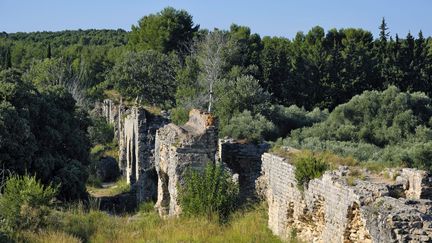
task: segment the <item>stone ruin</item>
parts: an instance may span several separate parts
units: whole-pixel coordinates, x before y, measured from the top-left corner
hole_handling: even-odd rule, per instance
[[[217,149],[217,127],[216,122],[210,114],[196,110],[192,110],[189,115],[189,120],[184,126],[178,126],[171,123],[158,130],[156,134],[155,155],[155,161],[158,178],[158,190],[156,207],[161,216],[171,216],[180,214],[181,210],[178,204],[178,193],[177,186],[182,184],[184,176],[188,169],[201,170],[209,163],[215,163],[215,157]]]
[[[152,200],[156,200],[157,190],[157,176],[154,161],[154,157],[155,137],[156,131],[169,122],[165,117],[153,114],[140,107],[134,106],[130,108],[122,104],[115,104],[112,100],[106,99],[103,103],[98,105],[99,112],[108,122],[114,126],[115,138],[119,145],[119,156],[118,161],[121,172],[131,186],[131,191],[135,194],[137,202]]]
[[[294,175],[295,167],[290,156],[282,157],[267,152],[268,145],[249,144],[227,139],[217,140],[217,123],[210,114],[195,110],[191,110],[189,121],[183,126],[168,124],[165,118],[152,115],[144,109],[135,107],[129,109],[121,105],[115,105],[108,100],[103,103],[102,115],[114,125],[120,149],[119,164],[124,175],[132,186],[132,196],[138,202],[157,198],[156,207],[161,216],[174,216],[180,214],[177,186],[183,184],[185,172],[190,169],[202,170],[207,163],[214,163],[219,160],[227,166],[240,185],[240,203],[250,200],[264,199],[268,205],[268,226],[274,234],[288,240],[294,232],[300,240],[312,242],[432,242],[432,177],[424,171],[412,169],[396,169],[389,172],[396,181],[355,179],[355,183],[348,183],[349,168],[343,166],[334,171],[328,171],[320,178],[311,180],[302,191],[298,185]]]
[[[261,167],[261,157],[270,147],[270,145],[266,143],[256,144],[250,143],[246,143],[242,141],[237,141],[233,139],[220,139],[218,143],[218,158],[233,174],[236,177],[239,184],[239,204],[251,201],[257,201],[258,197],[256,193],[256,181],[260,175]]]
[[[310,242],[432,242],[432,202],[430,197],[431,179],[428,174],[423,171],[411,169],[404,169],[400,171],[395,184],[390,184],[386,182],[356,180],[354,185],[348,185],[347,180],[348,168],[342,167],[336,171],[326,172],[321,178],[310,181],[303,191],[299,189],[294,173],[295,168],[292,164],[290,157],[286,158],[267,153],[262,156],[262,174],[257,183],[258,190],[268,203],[268,225],[273,233],[287,240],[294,231],[300,239]]]

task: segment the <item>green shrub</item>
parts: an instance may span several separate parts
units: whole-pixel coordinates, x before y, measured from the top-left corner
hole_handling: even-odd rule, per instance
[[[238,184],[233,181],[229,174],[222,166],[218,165],[208,164],[202,172],[190,170],[185,178],[184,185],[179,185],[179,200],[183,214],[188,216],[197,215],[204,215],[211,216],[215,214],[221,218],[219,219],[225,219],[234,209],[239,191]]]
[[[109,143],[113,140],[114,136],[114,129],[112,125],[108,124],[106,120],[103,118],[93,118],[92,121],[92,125],[88,129],[89,136],[92,144],[94,145],[101,144],[105,144]]]
[[[58,187],[42,185],[34,176],[11,176],[6,182],[3,193],[0,197],[0,221],[2,222],[0,225],[0,231],[11,233],[21,230],[28,229],[33,230],[45,226],[47,222],[47,218],[49,214],[49,207],[57,193]]]
[[[250,142],[258,142],[264,139],[274,132],[275,128],[273,123],[269,121],[263,116],[259,114],[253,116],[250,111],[246,110],[245,111],[235,116],[230,120],[229,124],[223,127],[221,133],[223,136],[227,136],[231,137],[235,139],[244,139]]]
[[[317,157],[310,153],[306,153],[304,154],[296,155],[295,160],[295,177],[297,181],[299,188],[302,189],[308,184],[310,180],[321,177],[323,174],[329,167],[328,163],[321,158]]]
[[[172,108],[171,111],[170,116],[171,120],[174,124],[181,125],[185,124],[188,120],[189,118],[189,114],[188,110],[182,107]]]
[[[363,162],[365,167],[369,167],[378,172],[386,167],[403,166],[413,167],[432,171],[432,145],[430,141],[432,137],[432,99],[421,93],[400,92],[396,87],[391,86],[386,91],[367,91],[360,95],[353,97],[350,101],[335,108],[324,122],[317,123],[310,127],[293,130],[289,138],[284,139],[283,146],[290,146],[301,149],[308,149],[316,151],[331,151],[342,156],[351,156],[358,161]]]
[[[280,137],[284,137],[288,135],[291,130],[311,126],[315,123],[323,121],[327,118],[329,114],[328,110],[321,110],[318,108],[316,108],[312,111],[307,111],[303,108],[300,108],[294,105],[287,107],[280,105],[273,105],[266,109],[263,113],[266,118],[275,124],[277,130],[275,134],[275,138]]]

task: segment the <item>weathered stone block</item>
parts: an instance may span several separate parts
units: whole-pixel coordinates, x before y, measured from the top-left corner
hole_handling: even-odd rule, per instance
[[[189,115],[189,121],[183,126],[178,126],[173,124],[169,124],[158,130],[156,134],[155,155],[155,162],[158,179],[158,191],[156,207],[162,216],[173,216],[181,213],[181,209],[178,203],[178,186],[184,184],[184,177],[188,169],[202,170],[207,163],[215,163],[215,159],[217,148],[217,124],[213,117],[209,114],[196,110],[192,110]]]

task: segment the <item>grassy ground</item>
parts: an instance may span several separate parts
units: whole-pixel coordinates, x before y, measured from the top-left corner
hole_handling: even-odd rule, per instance
[[[103,184],[102,182],[102,187],[88,186],[87,185],[87,190],[91,196],[96,197],[102,197],[113,196],[126,192],[130,191],[130,185],[127,184],[126,179],[121,179],[116,182],[111,184]]]
[[[92,210],[86,212],[78,207],[67,210],[62,212],[58,211],[53,214],[50,225],[44,230],[38,233],[30,232],[22,232],[19,237],[21,242],[43,242],[47,243],[54,242],[118,242],[281,242],[267,229],[267,208],[263,205],[259,205],[250,209],[240,211],[232,215],[228,223],[224,224],[220,224],[217,219],[213,220],[205,217],[161,219],[152,209],[152,205],[147,205],[138,214],[131,216],[111,216],[103,212]]]

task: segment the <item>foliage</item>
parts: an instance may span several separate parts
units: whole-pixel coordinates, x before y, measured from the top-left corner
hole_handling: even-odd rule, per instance
[[[260,142],[263,138],[267,137],[273,133],[275,128],[273,123],[269,121],[263,116],[259,114],[253,116],[250,111],[246,110],[232,118],[226,126],[222,128],[221,135],[223,136],[227,136],[231,137],[235,139],[244,139],[250,142]]]
[[[280,105],[273,105],[267,109],[263,111],[266,118],[275,124],[277,131],[275,134],[276,137],[284,137],[288,135],[290,131],[299,128],[312,126],[315,122],[316,123],[323,121],[327,118],[329,114],[328,110],[320,110],[318,107],[311,111],[307,111],[303,108],[300,108],[294,105],[287,107]]]
[[[88,164],[90,143],[87,136],[87,129],[89,122],[87,114],[83,111],[76,108],[75,102],[69,93],[59,87],[51,86],[40,92],[36,90],[32,84],[21,80],[20,73],[12,69],[0,72],[0,167],[21,175],[28,173],[34,174],[46,185],[51,183],[60,184],[59,199],[65,199],[86,198],[85,183],[87,176],[84,166]]]
[[[254,114],[258,114],[269,106],[270,94],[264,91],[259,84],[259,81],[249,75],[241,76],[234,79],[228,79],[222,80],[216,84],[215,91],[217,99],[215,103],[215,113],[219,118],[222,129],[233,116],[246,110],[250,111]]]
[[[97,144],[106,144],[111,142],[114,138],[114,128],[109,124],[108,123],[105,118],[98,117],[94,117],[92,120],[92,124],[88,129],[90,140],[93,146]]]
[[[25,242],[33,242],[32,239],[37,239],[36,242],[66,242],[62,239],[71,240],[67,242],[83,242],[149,242],[153,241],[160,242],[253,242],[281,242],[278,238],[271,233],[267,226],[267,207],[263,204],[238,211],[232,214],[227,224],[221,224],[216,220],[212,220],[205,216],[171,218],[167,219],[160,218],[156,212],[147,206],[145,210],[141,211],[131,219],[130,215],[118,216],[112,216],[105,213],[93,210],[87,212],[81,208],[72,208],[64,211],[54,212],[55,216],[50,227],[39,232],[21,232],[18,238]]]
[[[291,133],[291,137],[286,139],[285,144],[296,147],[323,151],[329,150],[345,156],[351,155],[361,161],[378,161],[390,165],[395,165],[403,163],[408,166],[426,169],[430,169],[430,162],[431,155],[428,151],[432,132],[431,128],[430,117],[432,113],[431,99],[422,93],[415,93],[401,92],[395,87],[390,87],[383,92],[373,91],[368,91],[359,96],[355,96],[347,103],[339,106],[330,114],[326,120],[311,127],[295,130]]]
[[[294,170],[295,177],[300,188],[303,188],[304,186],[308,186],[309,181],[313,179],[321,177],[326,170],[327,170],[329,166],[327,162],[322,159],[324,158],[317,157],[310,153],[296,155],[295,160],[295,172]]]
[[[184,215],[189,216],[204,215],[211,216],[215,214],[223,220],[234,210],[239,189],[237,184],[232,179],[227,171],[220,165],[214,165],[209,163],[202,173],[191,170],[185,178],[184,185],[179,185],[179,201]]]
[[[50,206],[54,197],[56,196],[58,187],[49,185],[50,186],[44,186],[33,176],[17,176],[15,175],[8,178],[5,185],[3,194],[0,197],[0,222],[2,222],[0,226],[0,231],[6,232],[10,234],[22,230],[34,230],[43,227],[47,224],[47,219],[49,212],[48,206]]]
[[[151,14],[140,19],[137,26],[133,25],[129,37],[129,45],[135,50],[153,50],[165,53],[172,51],[180,51],[184,50],[200,27],[198,25],[194,27],[192,16],[184,10],[177,10],[168,6],[160,12],[155,14]]]
[[[187,122],[189,118],[189,114],[188,110],[182,107],[179,107],[171,109],[170,116],[171,120],[174,124],[181,125],[185,124]]]
[[[124,97],[130,99],[134,99],[138,98],[145,103],[153,105],[154,104],[160,105],[169,104],[173,102],[176,86],[174,78],[174,74],[175,58],[152,50],[147,51],[137,52],[127,52],[117,61],[110,73],[109,77],[109,81],[120,93]]]

